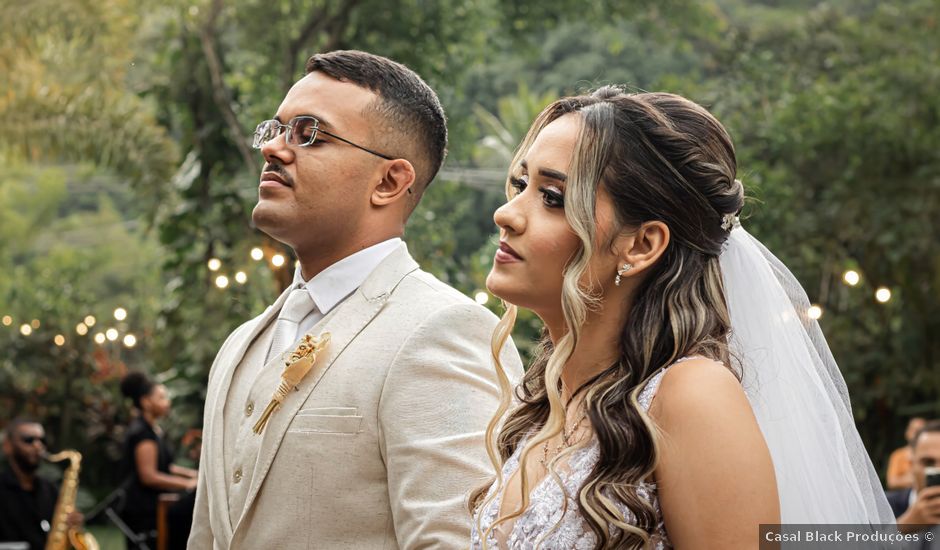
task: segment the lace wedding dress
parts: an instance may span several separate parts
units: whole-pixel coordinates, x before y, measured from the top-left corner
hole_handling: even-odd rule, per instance
[[[504,523],[496,528],[508,534],[499,538],[495,532],[490,532],[487,541],[487,549],[530,550],[593,550],[597,541],[596,536],[580,513],[577,498],[579,490],[599,459],[599,445],[593,437],[588,445],[575,451],[569,456],[566,467],[560,468],[558,473],[564,487],[560,486],[553,476],[547,475],[533,488],[527,510],[512,523]],[[483,549],[482,535],[497,519],[503,498],[502,491],[483,509],[476,511],[471,536],[471,550]],[[663,550],[672,548],[665,529],[654,483],[641,483],[636,493],[652,505],[659,521],[652,536],[653,548]],[[649,380],[638,397],[638,403],[646,412],[668,367],[662,369]],[[509,480],[519,467],[519,455],[524,445],[524,440],[504,465],[501,473],[504,480]],[[635,517],[625,505],[615,502],[626,523],[635,523]],[[494,483],[487,494],[488,499],[496,487]],[[477,519],[483,531],[477,531]],[[563,515],[564,503],[567,499],[567,508]],[[691,358],[680,359],[677,363]]]

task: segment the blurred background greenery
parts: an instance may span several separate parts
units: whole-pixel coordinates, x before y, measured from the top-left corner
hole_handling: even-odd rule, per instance
[[[890,450],[903,444],[903,426],[910,415],[936,416],[940,407],[940,226],[940,0],[691,0],[577,2],[569,0],[185,0],[36,0],[0,4],[0,365],[0,426],[17,413],[41,418],[56,448],[75,447],[85,454],[82,504],[87,506],[115,486],[122,430],[130,414],[116,387],[127,367],[147,370],[166,383],[176,399],[169,432],[178,442],[187,430],[200,427],[208,367],[227,333],[273,300],[292,275],[292,252],[250,227],[261,157],[248,146],[255,123],[273,114],[289,85],[302,75],[305,58],[317,51],[355,47],[391,57],[414,68],[438,91],[448,113],[451,139],[448,162],[411,220],[405,239],[424,268],[499,312],[498,301],[485,293],[484,281],[495,247],[492,212],[500,203],[508,158],[536,113],[554,98],[609,83],[682,94],[710,108],[728,127],[737,144],[740,175],[749,191],[745,225],[792,268],[806,288],[849,386],[858,427],[880,473]],[[539,329],[536,318],[521,316],[515,342],[527,351]]]

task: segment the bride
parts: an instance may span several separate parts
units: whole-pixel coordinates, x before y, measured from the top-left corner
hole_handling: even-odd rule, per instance
[[[495,356],[504,399],[487,432],[487,447],[498,473],[493,482],[471,494],[472,548],[757,548],[760,523],[893,523],[893,517],[854,424],[845,385],[817,324],[806,316],[807,298],[789,271],[739,225],[737,215],[745,202],[731,138],[708,111],[683,97],[662,93],[629,94],[608,86],[591,94],[557,100],[538,115],[511,164],[506,203],[493,216],[500,229],[500,246],[486,285],[509,305],[492,342],[497,351],[510,334],[518,306],[528,308],[543,320],[545,328],[539,352],[515,392]]]

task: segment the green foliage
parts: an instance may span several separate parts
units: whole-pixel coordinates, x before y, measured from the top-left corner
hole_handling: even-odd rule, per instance
[[[138,222],[124,220],[114,206],[122,197],[96,193],[94,207],[82,201],[71,202],[67,189],[91,185],[101,174],[80,166],[45,167],[8,163],[0,178],[0,265],[4,266],[0,284],[0,312],[13,318],[10,326],[0,325],[0,415],[28,414],[44,420],[56,448],[75,447],[95,456],[91,464],[109,463],[119,457],[120,425],[127,417],[116,383],[127,367],[148,368],[159,285],[161,252],[153,238],[146,235]],[[133,334],[141,344],[131,349],[122,345],[120,340],[101,346],[92,343],[93,335],[112,327],[123,335]],[[94,487],[114,483],[114,468],[88,468],[82,476]],[[90,314],[97,320],[87,335],[77,334],[76,327]],[[120,306],[129,312],[125,321],[116,321],[112,312]],[[20,334],[20,325],[33,323],[39,321],[28,336]],[[53,343],[57,336],[64,338],[63,345]]]

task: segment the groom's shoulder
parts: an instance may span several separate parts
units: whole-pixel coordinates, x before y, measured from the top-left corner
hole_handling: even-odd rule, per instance
[[[432,274],[419,268],[413,271],[402,281],[401,290],[410,294],[416,294],[433,301],[442,305],[447,305],[459,303],[474,303],[469,297],[446,283],[442,281]]]
[[[414,311],[419,316],[430,315],[444,309],[458,309],[471,312],[481,317],[495,317],[489,310],[480,305],[463,293],[424,270],[418,269],[408,274],[402,281],[394,294],[399,304]]]

